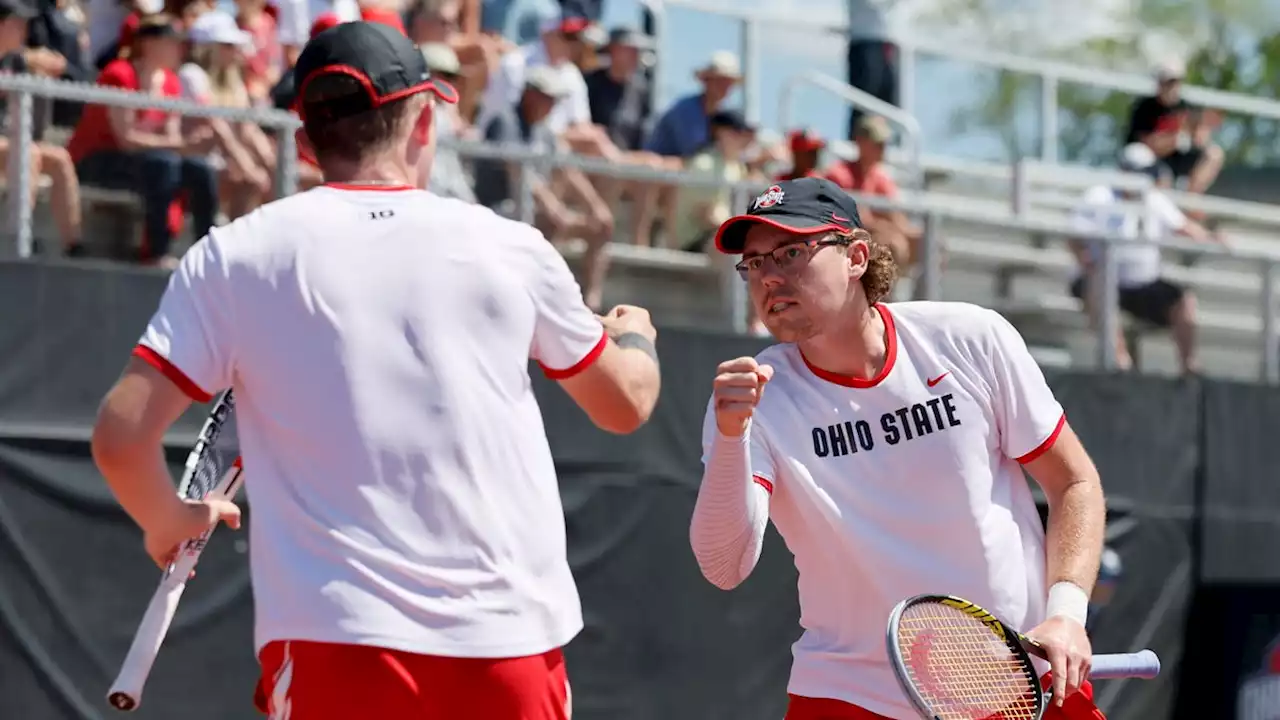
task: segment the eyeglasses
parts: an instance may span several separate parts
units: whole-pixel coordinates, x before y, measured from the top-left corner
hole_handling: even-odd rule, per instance
[[[771,259],[774,265],[783,273],[791,274],[803,269],[818,250],[826,246],[848,246],[852,240],[842,238],[838,239],[808,240],[791,243],[781,246],[768,253],[746,257],[736,264],[735,268],[744,281],[759,275],[764,270],[766,259]]]

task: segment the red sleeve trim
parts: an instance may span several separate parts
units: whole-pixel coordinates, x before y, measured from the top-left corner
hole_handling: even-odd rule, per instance
[[[1026,464],[1035,460],[1052,448],[1064,427],[1066,422],[1065,412],[1059,419],[1054,429],[1047,439],[1036,448],[1030,452],[1018,458],[1017,463]]]
[[[151,348],[144,345],[136,345],[131,355],[147,363],[159,371],[187,395],[195,401],[201,403],[206,403],[213,399],[213,394],[204,391],[184,373],[167,359]]]
[[[592,349],[579,361],[571,367],[564,369],[558,369],[550,368],[540,362],[538,363],[547,378],[554,380],[562,380],[570,378],[584,371],[600,357],[608,343],[608,335],[602,327],[600,339]]]
[[[762,487],[771,495],[773,494],[774,486],[770,480],[759,475],[753,475],[753,481]]]

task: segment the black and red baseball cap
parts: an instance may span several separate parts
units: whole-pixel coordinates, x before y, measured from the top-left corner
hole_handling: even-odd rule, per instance
[[[382,23],[359,21],[339,24],[316,35],[304,47],[293,70],[296,83],[299,114],[318,111],[333,119],[361,113],[421,92],[431,92],[447,103],[457,103],[458,93],[449,83],[432,76],[422,54],[402,32]],[[368,94],[363,97],[346,97],[315,103],[304,103],[307,84],[316,77],[327,74],[344,74],[357,80]]]
[[[746,213],[731,218],[723,223],[718,230],[715,239],[716,248],[726,254],[742,253],[747,233],[753,224],[764,224],[800,235],[810,235],[825,232],[847,232],[863,227],[857,205],[853,198],[833,182],[825,178],[805,177],[797,179],[782,181],[770,187],[754,199]]]

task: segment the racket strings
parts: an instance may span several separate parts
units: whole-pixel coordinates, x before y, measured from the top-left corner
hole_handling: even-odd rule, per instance
[[[910,681],[934,715],[941,720],[1038,720],[1040,710],[1036,690],[1038,682],[1032,670],[1004,640],[979,620],[956,608],[927,602],[906,608],[900,619],[896,639]]]

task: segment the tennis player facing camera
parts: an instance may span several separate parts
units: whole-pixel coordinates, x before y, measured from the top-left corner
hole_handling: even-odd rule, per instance
[[[1044,644],[1051,663],[1054,700],[1046,719],[1100,719],[1087,678],[1092,649],[1085,628],[1089,594],[1098,570],[1106,517],[1099,475],[1017,331],[997,313],[968,304],[936,302],[884,303],[896,274],[891,255],[862,229],[853,198],[825,179],[800,179],[777,184],[755,199],[747,213],[724,222],[715,238],[718,250],[743,256],[738,265],[758,315],[781,344],[719,365],[704,430],[705,470],[691,525],[691,542],[703,575],[716,586],[730,590],[747,578],[757,562],[769,517],[795,556],[803,634],[794,647],[788,720],[912,720],[919,717],[899,688],[886,651],[886,622],[895,604],[915,594],[952,594],[977,602]],[[1042,486],[1050,505],[1047,542],[1023,468]]]
[[[178,545],[220,519],[237,523],[235,505],[178,501],[162,455],[162,436],[190,403],[232,386],[236,395],[240,446],[254,515],[250,530],[257,649],[262,666],[259,706],[273,718],[296,720],[410,719],[565,720],[571,713],[561,648],[583,627],[579,599],[566,557],[564,518],[550,451],[528,375],[529,358],[537,360],[600,428],[629,433],[648,419],[659,391],[653,327],[645,310],[620,306],[601,319],[588,310],[567,264],[538,231],[474,206],[412,188],[419,166],[434,154],[434,105],[457,99],[451,87],[430,77],[421,53],[401,34],[378,23],[341,24],[311,39],[296,66],[304,135],[329,183],[270,204],[202,238],[183,258],[122,377],[105,398],[92,442],[96,461],[122,504],[144,531],[147,552],[164,567]]]

